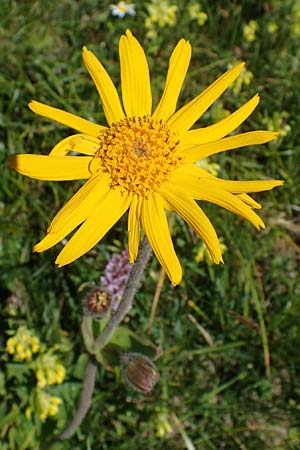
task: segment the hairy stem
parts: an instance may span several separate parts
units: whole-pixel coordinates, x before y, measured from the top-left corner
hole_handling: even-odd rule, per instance
[[[132,267],[122,300],[117,310],[110,318],[104,329],[96,339],[93,346],[95,354],[100,352],[108,343],[114,332],[125,316],[131,308],[132,302],[135,294],[139,286],[145,269],[151,254],[151,248],[148,241],[145,237],[139,249],[139,252],[135,263]],[[87,363],[80,400],[75,415],[70,423],[67,427],[57,438],[61,440],[67,439],[72,436],[85,417],[89,409],[94,389],[97,369],[97,365],[90,359]]]
[[[69,438],[75,431],[77,427],[81,424],[89,409],[91,403],[92,395],[94,390],[96,374],[97,370],[97,365],[90,359],[87,364],[85,372],[81,394],[80,400],[74,417],[64,431],[60,434],[58,438],[62,440]]]

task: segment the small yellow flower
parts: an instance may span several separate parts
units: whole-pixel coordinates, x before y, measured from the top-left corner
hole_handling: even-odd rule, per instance
[[[28,406],[25,411],[25,415],[26,419],[30,420],[29,419],[31,418],[33,410],[32,410],[31,406]]]
[[[255,40],[256,36],[256,33],[258,29],[258,24],[256,21],[252,20],[247,24],[243,26],[243,35],[247,42],[251,43]]]
[[[155,23],[160,27],[169,26],[174,26],[176,23],[176,13],[179,7],[175,5],[170,5],[167,1],[161,0],[153,0],[146,6],[149,14],[149,19],[146,23],[146,28],[147,26],[151,29],[151,25]]]
[[[156,423],[156,434],[158,438],[163,438],[166,434],[171,433],[173,429],[171,425],[169,420],[169,416],[166,412],[162,411],[157,414]]]
[[[38,338],[34,334],[34,332],[28,329],[24,326],[20,326],[17,331],[15,335],[7,340],[6,346],[6,350],[9,354],[13,355],[15,361],[25,361],[23,360],[30,361],[32,358],[32,354],[38,352],[40,348],[40,343]]]
[[[277,33],[275,32],[278,30],[278,26],[277,23],[273,22],[269,22],[271,23],[268,23],[267,27],[267,31],[271,34]]]
[[[279,135],[283,137],[285,137],[291,131],[291,127],[287,121],[289,117],[289,115],[286,111],[278,112],[280,111],[275,111],[272,116],[273,117],[267,117],[263,119],[263,122],[267,129],[271,131],[276,130],[274,129],[279,130]]]
[[[66,372],[65,368],[62,364],[58,362],[57,356],[50,353],[40,355],[35,362],[35,373],[38,387],[42,388],[48,385],[61,384],[65,377]]]
[[[81,133],[67,137],[56,145],[48,156],[36,155],[19,155],[9,158],[12,168],[25,175],[42,180],[71,180],[86,179],[86,182],[53,219],[45,238],[34,247],[35,251],[41,252],[51,248],[80,226],[63,248],[56,260],[59,267],[70,263],[86,253],[97,244],[128,210],[128,249],[131,263],[135,261],[138,251],[141,226],[163,268],[175,286],[182,280],[182,270],[173,246],[166,215],[166,211],[174,211],[184,219],[204,241],[214,262],[218,264],[222,261],[222,252],[215,229],[197,201],[215,203],[248,220],[257,228],[264,228],[264,223],[252,209],[261,207],[247,193],[268,190],[284,183],[278,180],[240,181],[223,180],[198,167],[195,163],[217,153],[251,145],[263,144],[277,138],[279,133],[261,130],[231,135],[251,114],[260,101],[257,94],[245,104],[222,120],[207,127],[192,129],[195,123],[240,74],[245,63],[239,63],[220,77],[209,87],[184,106],[176,110],[177,101],[187,70],[191,55],[191,47],[188,41],[181,39],[171,55],[165,86],[160,100],[153,112],[149,71],[145,53],[137,40],[128,29],[119,41],[123,106],[113,82],[96,56],[84,46],[83,51],[83,61],[93,80],[100,95],[108,125],[104,126],[89,121],[68,112],[34,101],[30,102],[29,108],[36,113],[69,126]],[[79,153],[83,156],[69,155],[70,151]]]
[[[16,353],[15,352],[16,341],[14,337],[8,339],[6,345],[6,349],[7,353],[12,354]]]
[[[206,22],[208,18],[207,14],[203,11],[202,12],[201,5],[198,3],[191,3],[189,6],[189,14],[191,19],[193,20],[197,20],[197,22],[199,26],[203,26],[205,22]]]
[[[291,26],[291,33],[294,37],[298,37],[300,34],[300,23],[298,22],[294,22]]]
[[[243,86],[243,85],[248,86],[251,82],[253,78],[253,76],[252,72],[247,70],[248,69],[243,68],[238,79],[234,82],[231,88],[235,95],[239,94]]]
[[[36,372],[37,383],[40,388],[42,388],[46,386],[47,384],[47,380],[44,374],[44,373],[43,369],[38,369]]]
[[[59,408],[59,407],[62,403],[62,401],[59,397],[53,396],[52,396],[44,391],[43,390],[39,390],[36,397],[37,406],[37,410],[39,417],[41,421],[45,421],[49,416],[53,416],[57,415]]]
[[[203,242],[200,242],[199,247],[195,256],[195,262],[199,263],[200,262],[205,262],[209,265],[211,265],[213,262],[211,258],[210,254],[207,248]],[[227,248],[225,244],[223,242],[222,238],[220,238],[220,246],[222,253],[222,255],[226,252]]]
[[[32,350],[33,353],[35,353],[39,351],[40,347],[40,343],[38,338],[34,336],[30,339],[30,343]]]

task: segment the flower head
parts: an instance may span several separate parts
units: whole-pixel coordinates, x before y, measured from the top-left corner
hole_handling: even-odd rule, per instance
[[[83,300],[83,312],[85,316],[90,316],[96,320],[101,320],[106,316],[109,311],[111,307],[112,299],[111,295],[104,290],[98,287],[94,287],[86,296]]]
[[[147,4],[147,9],[149,14],[148,19],[146,22],[146,27],[151,28],[151,25],[156,24],[160,27],[169,26],[174,26],[176,23],[176,13],[178,9],[178,5],[171,5],[165,0],[153,0]]]
[[[192,20],[196,19],[199,26],[203,26],[207,20],[208,18],[207,14],[203,11],[202,10],[201,5],[198,3],[191,3],[189,6],[189,13],[190,17]]]
[[[121,1],[116,4],[114,4],[110,5],[111,13],[114,17],[115,16],[122,18],[127,14],[133,16],[135,15],[135,5],[133,4],[127,4],[126,2],[122,1]]]
[[[244,25],[243,30],[243,35],[247,42],[251,43],[255,40],[256,36],[256,33],[258,29],[258,23],[254,20],[250,20],[250,22]]]
[[[36,359],[35,364],[35,371],[37,382],[38,387],[42,388],[48,385],[61,384],[64,379],[66,371],[64,366],[58,362],[57,356],[50,353],[46,353],[41,355]]]
[[[154,363],[146,356],[138,353],[123,352],[120,357],[121,362],[123,371],[122,370],[124,381],[134,389],[142,393],[147,394],[151,392],[159,379],[159,373]]]
[[[62,403],[62,399],[56,396],[53,396],[42,390],[38,390],[36,396],[36,409],[38,413],[39,417],[42,422],[46,420],[48,417],[52,417],[58,414],[59,408],[59,407]],[[26,415],[30,415],[30,410],[28,410]]]
[[[20,326],[14,336],[9,338],[6,343],[6,350],[9,354],[13,355],[14,361],[24,361],[22,360],[30,361],[32,358],[32,354],[37,353],[40,348],[40,341],[35,335],[33,331],[26,328],[26,326]]]
[[[191,129],[196,122],[239,75],[244,65],[240,63],[230,69],[205,90],[176,112],[177,100],[186,74],[191,55],[191,47],[188,41],[181,39],[171,55],[165,86],[160,100],[153,112],[148,64],[143,49],[128,29],[119,42],[123,106],[113,82],[100,62],[92,52],[83,47],[83,61],[95,84],[101,98],[108,125],[102,126],[56,108],[34,101],[29,104],[30,109],[36,113],[74,128],[80,133],[68,137],[57,144],[48,156],[32,155],[18,155],[10,158],[10,165],[24,175],[43,180],[69,180],[86,179],[86,182],[53,219],[45,238],[34,247],[35,251],[42,252],[57,244],[80,225],[80,227],[67,243],[56,259],[56,263],[61,267],[74,261],[94,247],[128,210],[128,250],[131,263],[135,261],[139,245],[141,225],[160,263],[174,285],[178,284],[182,277],[182,271],[170,235],[166,213],[173,211],[180,215],[204,241],[214,262],[218,264],[222,259],[220,244],[214,228],[196,200],[215,203],[248,220],[257,228],[264,227],[264,223],[253,210],[261,206],[247,194],[271,189],[283,183],[276,180],[250,181],[234,181],[221,179],[197,166],[196,162],[217,153],[251,145],[261,144],[275,139],[278,133],[270,131],[255,131],[227,136],[239,127],[253,111],[259,102],[258,95],[219,122],[205,128]],[[79,153],[83,156],[69,155],[70,151]]]
[[[106,266],[104,275],[100,277],[101,285],[107,293],[111,296],[113,304],[120,301],[122,297],[130,274],[131,266],[129,262],[129,257],[128,252],[125,248],[120,254],[113,255],[109,261]]]

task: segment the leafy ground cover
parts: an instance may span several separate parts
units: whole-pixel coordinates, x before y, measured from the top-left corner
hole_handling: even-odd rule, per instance
[[[180,100],[181,105],[193,97],[237,61],[246,60],[247,66],[241,77],[201,119],[201,126],[211,124],[243,104],[257,92],[261,95],[260,105],[243,126],[243,131],[254,129],[280,130],[280,137],[276,142],[217,155],[207,162],[224,178],[243,179],[281,178],[286,181],[284,187],[255,197],[263,204],[261,215],[268,227],[259,233],[241,219],[211,205],[204,205],[226,247],[224,265],[214,266],[209,263],[202,244],[182,221],[176,219],[173,225],[173,238],[184,269],[183,283],[174,289],[166,279],[160,291],[156,313],[153,318],[154,294],[161,281],[160,266],[152,259],[142,286],[125,324],[138,334],[148,336],[163,353],[156,362],[161,378],[151,394],[144,396],[124,385],[119,367],[107,369],[99,367],[93,400],[88,416],[71,439],[53,444],[54,449],[174,449],[283,450],[300,448],[300,357],[298,349],[300,338],[299,236],[300,98],[300,2],[289,0],[214,2],[174,1],[166,4],[165,10],[157,13],[158,2],[136,2],[135,16],[113,17],[109,2],[89,0],[79,2],[42,0],[21,2],[4,0],[0,11],[1,61],[0,85],[1,117],[0,263],[1,267],[0,358],[0,450],[42,449],[48,439],[63,429],[75,412],[86,361],[83,342],[79,332],[82,313],[80,290],[84,283],[98,282],[111,255],[121,252],[126,244],[126,222],[123,218],[97,248],[69,266],[58,270],[54,264],[57,247],[42,254],[32,254],[32,247],[44,234],[50,219],[80,185],[76,182],[53,183],[34,180],[18,175],[7,166],[6,157],[18,153],[46,153],[61,139],[70,134],[70,130],[34,115],[26,106],[32,98],[103,123],[104,117],[97,93],[82,64],[81,49],[84,44],[94,51],[119,86],[118,39],[129,27],[142,43],[149,58],[154,95],[157,102],[163,87],[169,55],[179,38],[189,39],[193,47],[193,58]],[[22,355],[23,348],[7,342],[21,329],[27,333],[29,353]]]

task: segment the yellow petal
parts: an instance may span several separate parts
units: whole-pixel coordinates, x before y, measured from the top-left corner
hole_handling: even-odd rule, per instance
[[[85,47],[83,47],[83,61],[97,89],[101,99],[103,106],[103,108],[108,124],[113,124],[111,123],[117,122],[124,118],[124,114],[117,91],[109,75],[95,55]]]
[[[74,129],[85,134],[87,134],[94,137],[98,137],[106,128],[82,118],[74,114],[69,113],[60,109],[52,107],[42,103],[32,100],[28,105],[31,110],[37,114],[55,121]]]
[[[70,230],[66,234],[73,230],[76,226],[83,222],[91,213],[96,206],[103,201],[108,194],[110,189],[110,176],[106,173],[102,173],[102,174],[94,176],[87,181],[73,196],[63,207],[54,218],[47,231],[50,233],[57,233],[66,228],[66,227]]]
[[[243,202],[251,207],[251,208],[256,209],[260,209],[263,207],[251,197],[248,195],[244,193],[242,194],[238,194],[238,196]]]
[[[281,180],[262,180],[240,181],[224,180],[217,178],[213,178],[213,182],[216,187],[225,191],[233,193],[249,193],[265,191],[273,189],[275,187],[283,185],[285,183]]]
[[[152,106],[152,98],[148,65],[143,48],[129,30],[126,30],[126,35],[121,36],[119,46],[121,73],[122,95],[123,103],[126,114],[128,117],[150,115]]]
[[[218,185],[213,178],[204,178],[198,181],[192,180],[188,180],[183,184],[181,184],[189,195],[196,199],[210,202],[218,205],[234,213],[243,217],[252,223],[257,228],[266,228],[263,222],[257,214],[237,196],[219,188]]]
[[[87,219],[73,236],[60,253],[55,261],[60,267],[70,263],[86,253],[100,241],[104,236],[114,225],[127,210],[130,204],[131,196],[126,193],[122,193],[119,189],[110,190],[110,191],[103,201],[98,205]]]
[[[208,179],[215,188],[230,192],[231,193],[241,193],[258,192],[270,190],[275,187],[283,185],[285,181],[279,180],[260,180],[242,181],[224,180],[215,176],[192,163],[186,163],[175,171],[172,176],[172,183],[175,185],[185,186],[189,189],[194,190],[196,186],[204,180]]]
[[[173,285],[179,284],[182,278],[182,270],[176,254],[173,245],[163,205],[164,203],[158,194],[154,194],[153,197],[143,200],[141,212],[141,220],[143,228],[151,246],[164,271],[165,271]]]
[[[217,141],[234,130],[242,123],[246,120],[256,107],[259,102],[259,96],[255,95],[254,97],[241,107],[233,113],[217,123],[207,127],[195,130],[190,131],[181,136],[181,140],[185,145],[192,145],[205,144],[209,142]]]
[[[55,156],[66,156],[70,152],[74,152],[83,154],[93,156],[99,147],[99,140],[96,138],[88,135],[82,134],[75,134],[64,139],[59,142],[51,151],[48,155]]]
[[[191,198],[184,192],[179,191],[176,186],[168,183],[160,190],[161,194],[169,204],[172,210],[178,213],[195,231],[199,235],[206,245],[213,260],[216,264],[223,262],[221,249],[217,235],[213,226],[205,214],[193,199]]]
[[[196,139],[196,135],[191,138],[187,137],[187,139],[182,141],[180,144],[181,149],[186,161],[193,162],[221,152],[252,145],[256,145],[265,143],[278,138],[278,133],[275,132],[258,130],[235,135],[219,140],[203,144],[195,143]],[[190,143],[191,139],[193,143]]]
[[[136,195],[134,195],[130,206],[128,217],[128,248],[130,263],[134,263],[138,253],[140,237],[140,223],[141,199]]]
[[[240,63],[229,70],[220,77],[203,92],[176,112],[168,121],[169,126],[175,131],[180,132],[187,131],[214,102],[229,86],[239,75],[245,63]]]
[[[65,205],[56,215],[48,229],[48,233],[44,239],[34,246],[34,251],[38,252],[42,252],[57,244],[59,242],[90,216],[94,210],[105,198],[107,196],[110,189],[109,184],[109,177],[106,173],[90,178]]]
[[[191,46],[189,42],[181,39],[175,48],[171,56],[164,90],[160,101],[153,115],[153,118],[159,120],[161,119],[167,121],[176,109],[177,100],[187,71],[191,56]]]
[[[29,177],[42,180],[57,181],[61,181],[83,179],[89,178],[91,174],[89,170],[89,165],[92,160],[92,157],[84,156],[49,156],[25,154],[20,154],[8,158],[9,165],[18,172]]]

